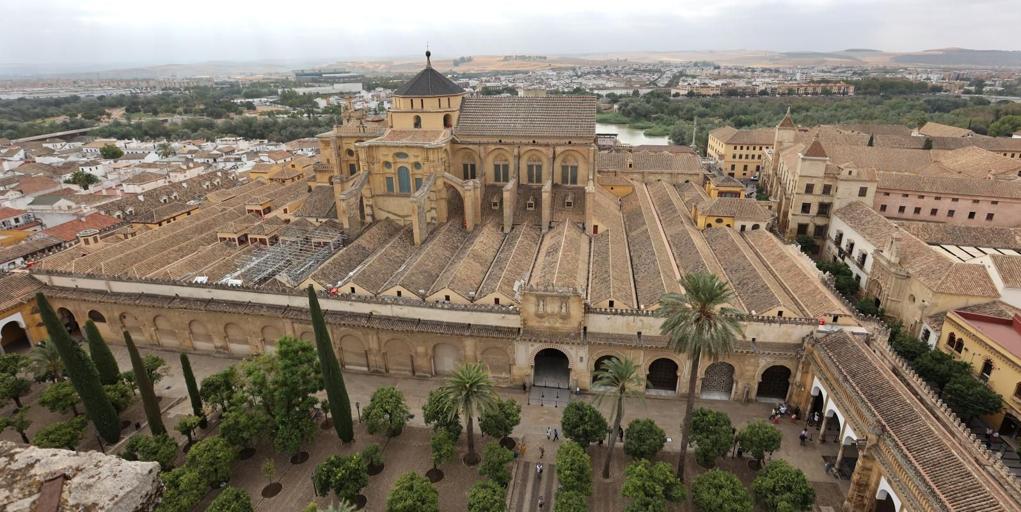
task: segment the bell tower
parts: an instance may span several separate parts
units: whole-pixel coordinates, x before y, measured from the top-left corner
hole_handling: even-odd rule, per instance
[[[387,117],[387,127],[394,129],[413,129],[436,130],[450,129],[456,126],[461,100],[467,94],[463,89],[441,73],[434,69],[431,62],[431,51],[426,50],[426,67],[410,80],[395,91],[392,105]]]

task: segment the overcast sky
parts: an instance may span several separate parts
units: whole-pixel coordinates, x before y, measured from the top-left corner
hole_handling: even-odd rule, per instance
[[[7,21],[0,33],[0,63],[83,65],[190,63],[215,60],[318,59],[325,60],[419,54],[428,41],[435,55],[445,57],[474,54],[537,53],[555,54],[618,51],[741,49],[820,51],[859,48],[906,51],[954,46],[981,49],[1021,50],[1021,9],[1017,0],[477,0],[470,2],[431,1],[271,0],[0,0]]]

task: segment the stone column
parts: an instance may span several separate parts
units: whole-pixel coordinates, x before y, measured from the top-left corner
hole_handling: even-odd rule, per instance
[[[824,404],[822,415],[822,419],[818,437],[817,439],[817,443],[821,444],[825,443],[825,433],[828,421],[828,417],[826,413],[829,402],[827,398]]]
[[[842,505],[843,512],[869,512],[875,509],[875,494],[878,486],[879,476],[879,469],[872,451],[875,449],[873,441],[869,440],[864,449],[860,451],[855,469],[852,475],[848,493]]]
[[[845,446],[844,442],[844,438],[846,430],[846,420],[841,426],[837,441],[839,444],[838,450],[835,461],[835,466],[838,470],[843,458]]]

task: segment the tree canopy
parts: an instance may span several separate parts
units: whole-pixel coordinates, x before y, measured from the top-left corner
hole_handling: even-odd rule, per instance
[[[751,495],[742,483],[734,474],[717,469],[712,469],[696,477],[691,484],[692,499],[697,510],[701,512],[752,512],[754,508]]]
[[[665,433],[653,420],[646,418],[632,420],[625,431],[624,449],[625,453],[634,458],[652,459],[663,447],[666,441],[666,437]]]
[[[414,472],[408,472],[399,477],[394,484],[387,499],[386,512],[438,512],[438,492],[426,478]]]
[[[773,460],[762,469],[752,483],[752,490],[756,500],[769,512],[794,512],[811,510],[815,499],[815,492],[802,471],[781,460]]]
[[[606,434],[608,427],[606,420],[596,408],[587,402],[577,400],[571,402],[563,411],[561,419],[561,425],[564,436],[584,447],[603,438]]]
[[[404,398],[403,393],[394,386],[385,386],[377,389],[373,394],[368,405],[364,409],[362,415],[364,421],[370,434],[381,434],[387,437],[395,437],[401,433],[411,415]]]

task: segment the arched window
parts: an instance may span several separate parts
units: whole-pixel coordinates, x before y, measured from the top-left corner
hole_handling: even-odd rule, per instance
[[[542,162],[536,157],[532,157],[528,159],[527,166],[527,173],[528,183],[537,184],[542,183],[543,179],[542,174]]]
[[[469,157],[464,160],[462,164],[463,174],[463,179],[467,180],[470,179],[476,179],[477,175],[476,161],[473,157]]]
[[[106,321],[105,316],[101,313],[95,310],[90,310],[87,317],[95,323],[105,323]]]
[[[509,182],[509,161],[503,158],[501,158],[494,161],[494,182]]]
[[[988,382],[989,379],[993,370],[993,363],[990,359],[986,359],[983,364],[981,370],[980,374],[980,378],[984,381]]]
[[[405,166],[399,166],[397,172],[398,188],[398,192],[402,194],[411,194],[411,181],[409,169]]]
[[[1021,400],[1021,382],[1018,382],[1015,388],[1014,393],[1014,398]]]
[[[414,128],[418,129],[423,127],[422,126],[422,121],[421,116],[415,114],[414,119]]]
[[[578,185],[578,163],[574,158],[568,157],[562,161],[561,170],[561,183],[567,185]]]
[[[443,122],[444,128],[452,128],[452,118],[450,114],[445,114],[443,118]]]

